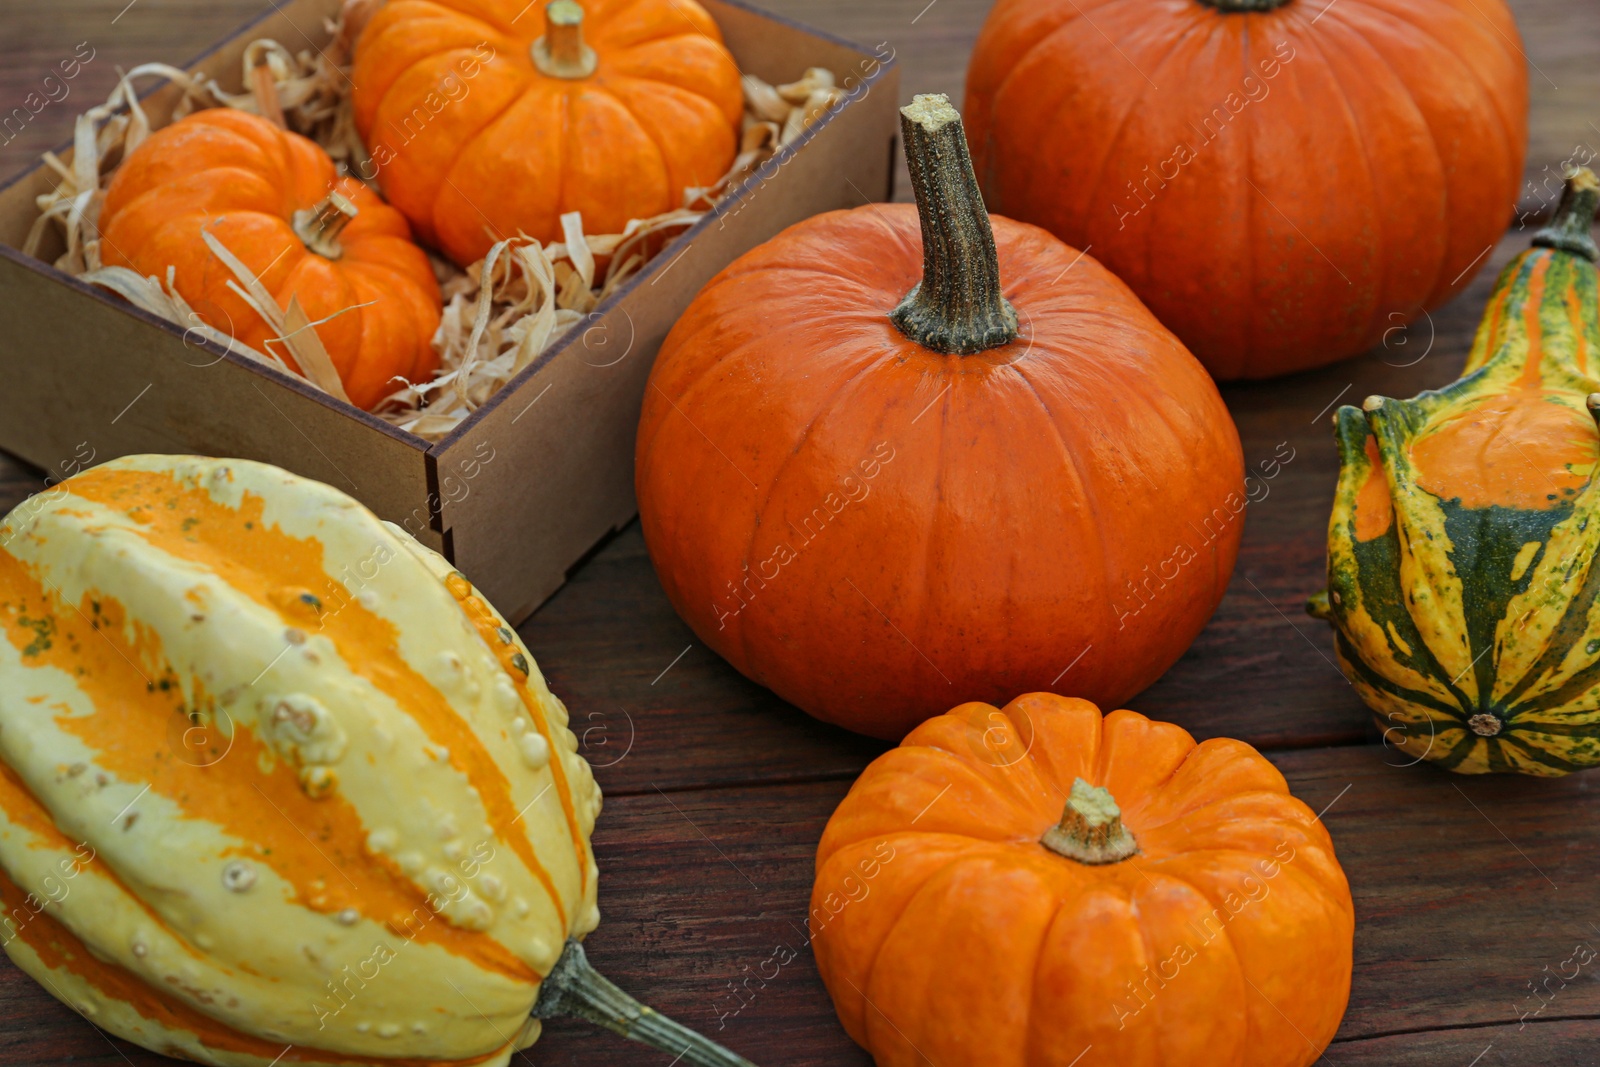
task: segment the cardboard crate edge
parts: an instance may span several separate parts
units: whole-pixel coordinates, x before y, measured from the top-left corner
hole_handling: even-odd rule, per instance
[[[518,623],[562,585],[570,569],[635,514],[631,480],[632,431],[637,417],[637,396],[620,407],[625,425],[589,428],[590,452],[616,446],[616,435],[625,436],[629,470],[623,486],[612,468],[604,493],[580,493],[570,501],[540,499],[540,505],[579,504],[569,510],[582,521],[570,523],[537,552],[481,548],[479,543],[502,542],[531,532],[492,517],[505,509],[495,494],[481,492],[453,495],[464,464],[481,457],[482,435],[500,409],[526,412],[557,383],[558,368],[583,363],[580,346],[595,328],[586,323],[544,354],[446,438],[434,445],[324,394],[299,379],[196,338],[178,326],[140,310],[0,241],[0,278],[21,270],[59,299],[20,303],[18,288],[8,284],[0,292],[0,365],[14,371],[48,362],[45,378],[30,388],[13,388],[0,403],[0,445],[60,478],[79,457],[70,442],[84,434],[82,419],[104,419],[115,397],[67,388],[83,380],[104,381],[96,371],[109,363],[119,371],[147,370],[151,388],[162,378],[181,381],[182,363],[197,367],[184,353],[201,352],[238,382],[250,385],[280,411],[261,420],[229,419],[228,423],[254,424],[255,439],[242,440],[231,424],[204,441],[189,435],[196,421],[168,408],[168,423],[156,426],[137,403],[109,419],[112,424],[124,419],[128,424],[115,433],[101,433],[108,448],[92,447],[95,462],[136,451],[194,451],[220,455],[223,442],[242,458],[262,459],[343,488],[384,518],[397,523],[459,565]],[[743,23],[746,37],[788,39],[800,34],[811,47],[805,51],[855,56],[860,72],[873,65],[869,74],[836,71],[847,86],[851,77],[862,90],[783,150],[772,172],[781,178],[789,162],[806,156],[829,129],[860,126],[860,137],[872,132],[867,105],[883,111],[884,98],[897,105],[898,69],[895,59],[734,0],[704,0],[720,22]],[[743,213],[752,198],[775,179],[754,175],[689,230],[673,239],[644,270],[591,314],[592,322],[630,316],[630,300],[666,273],[711,226]],[[321,16],[338,7],[329,0],[296,0],[261,13],[184,65],[185,70],[203,69],[227,85],[238,82],[237,63],[244,45],[279,22],[298,31],[313,48],[323,43],[306,35],[295,17],[315,17],[321,31]],[[104,346],[138,351],[139,359],[65,347],[77,360],[39,359],[59,321],[51,318],[64,308],[74,320],[72,300],[87,296],[104,314],[88,314],[82,327],[101,337],[122,332],[111,325],[120,315],[133,344]],[[357,446],[345,465],[357,470],[353,478],[298,425],[294,425],[303,444],[289,446],[289,456],[268,426],[284,415],[284,406],[336,437],[348,435]],[[41,166],[14,174],[0,189],[0,227],[15,236],[20,228],[11,223],[24,202],[29,206],[48,168]],[[895,124],[890,119],[881,127],[885,151],[872,153],[876,164],[845,157],[838,163],[859,177],[866,170],[882,178],[863,187],[892,191]],[[154,115],[164,116],[179,97],[175,86],[163,80],[138,96]],[[195,390],[190,402],[196,414],[218,409],[214,392]],[[741,252],[773,235],[782,225],[763,230],[758,226],[741,241]],[[558,476],[593,488],[592,471],[557,469]],[[497,556],[508,570],[487,574],[471,560]],[[799,77],[801,63],[784,55],[784,61]],[[741,70],[761,65],[740,54]],[[7,414],[25,405],[32,409],[19,417]],[[644,375],[639,375],[636,393],[642,397]],[[527,494],[526,483],[508,489]],[[673,320],[692,293],[670,314]],[[280,424],[274,427],[284,436],[291,432]],[[834,202],[829,207],[853,206],[848,202]],[[93,344],[81,336],[75,345]],[[13,374],[14,383],[28,376]],[[472,499],[471,509],[458,506]]]

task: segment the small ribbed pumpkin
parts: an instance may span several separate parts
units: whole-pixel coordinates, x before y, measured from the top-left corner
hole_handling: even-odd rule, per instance
[[[1002,0],[992,10],[973,50],[966,100],[979,176],[992,210],[1045,228],[1102,259],[1219,379],[1268,377],[1317,366],[1363,351],[1396,325],[1444,303],[1468,284],[1485,250],[1507,228],[1521,185],[1527,142],[1528,71],[1511,11],[1500,0]]]
[[[431,342],[442,313],[438,285],[426,255],[412,243],[406,220],[358,181],[337,175],[332,159],[312,141],[232,107],[197,112],[155,133],[134,150],[118,169],[106,193],[100,221],[102,262],[163,280],[172,266],[177,290],[206,324],[262,352],[269,349],[292,366],[298,365],[273,328],[227,284],[237,278],[202,237],[207,232],[253,272],[282,309],[297,299],[331,360],[352,403],[369,410],[407,381],[427,381],[439,363]]]
[[[846,1030],[884,1067],[1188,1067],[1302,1067],[1320,1059],[1346,1008],[1352,970],[1354,906],[1327,830],[1267,760],[1243,742],[1218,738],[1199,743],[1177,726],[1048,694],[1030,694],[1004,707],[967,703],[926,722],[865,770],[831,818],[819,845],[809,921],[818,966]]]
[[[828,213],[794,226],[732,263],[705,287],[669,334],[650,376],[637,437],[636,486],[643,532],[664,590],[698,635],[744,674],[811,714],[858,731],[894,740],[959,696],[1002,701],[1015,692],[1057,684],[1112,705],[1148,686],[1182,654],[1209,618],[1227,586],[1241,534],[1243,467],[1238,435],[1216,388],[1201,366],[1110,271],[1041,230],[987,214],[974,182],[958,115],[943,96],[918,96],[901,123],[918,202]]]
[[[266,1067],[269,1063],[500,1064],[539,1036],[539,1018],[589,1004],[587,1015],[689,1056],[685,1062],[729,1066],[744,1063],[655,1015],[618,1018],[590,1005],[633,1003],[588,968],[576,940],[597,926],[597,867],[588,841],[602,798],[567,726],[567,713],[508,624],[443,560],[338,491],[259,463],[138,455],[88,470],[18,506],[0,526],[0,929],[10,959],[98,1026],[155,1051],[228,1067]]]
[[[560,215],[581,211],[586,233],[619,233],[630,219],[650,217],[682,206],[686,188],[707,186],[721,178],[733,162],[743,102],[739,71],[710,15],[693,0],[554,0],[540,19],[538,0],[392,0],[374,16],[357,41],[352,79],[355,122],[372,155],[372,169],[388,200],[406,214],[422,238],[464,266],[482,257],[494,241],[524,233],[545,241],[561,240]]]
[[[1600,489],[1594,476],[1600,459],[1600,282],[1591,232],[1600,186],[1593,173],[1582,169],[1569,178],[1553,222],[1500,275],[1459,381],[1407,401],[1370,397],[1361,408],[1343,406],[1334,417],[1341,467],[1328,536],[1328,590],[1312,599],[1310,610],[1333,623],[1340,664],[1358,694],[1375,711],[1386,741],[1414,756],[1463,773],[1510,772],[1549,777],[1600,764],[1600,620],[1592,610],[1600,588]]]

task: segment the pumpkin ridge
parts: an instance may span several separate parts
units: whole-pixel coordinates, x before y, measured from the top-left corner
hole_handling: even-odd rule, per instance
[[[1367,424],[1377,443],[1381,466],[1393,504],[1397,582],[1405,582],[1408,571],[1423,588],[1421,595],[1412,587],[1400,605],[1411,617],[1424,644],[1439,663],[1453,695],[1474,664],[1470,646],[1456,656],[1453,639],[1466,625],[1449,632],[1440,620],[1464,618],[1462,577],[1450,561],[1453,546],[1448,539],[1448,528],[1435,496],[1416,485],[1406,435],[1413,432],[1424,416],[1416,401],[1382,402],[1365,410]],[[1461,687],[1459,700],[1464,711],[1477,706],[1481,698],[1474,673],[1471,692]],[[1435,526],[1441,543],[1434,544]],[[1461,636],[1461,644],[1468,645],[1467,637]]]
[[[1064,455],[1087,502],[1091,512],[1099,510],[1098,490],[1088,482],[1084,469],[1076,454],[1067,444],[1065,436],[1047,402],[1021,366],[1027,360],[1019,360],[1008,366],[1031,392]],[[1097,543],[1100,565],[1102,587],[1107,593],[1105,600],[1108,615],[1111,610],[1110,592],[1116,588],[1108,546],[1103,543]]]
[[[1034,952],[1034,959],[1029,971],[1031,977],[1027,983],[1033,992],[1025,1006],[1022,1021],[1022,1064],[1035,1063],[1035,1043],[1033,1021],[1035,1014],[1040,1008],[1039,1002],[1044,983],[1040,981],[1040,975],[1046,956],[1050,935],[1066,906],[1067,901],[1058,896],[1049,918],[1040,925],[1038,943]]]
[[[1357,42],[1389,70],[1413,108],[1420,126],[1426,133],[1438,171],[1442,175],[1446,173],[1445,158],[1439,147],[1438,135],[1410,85],[1399,69],[1360,29],[1347,21],[1343,23],[1351,35],[1351,39]],[[1449,255],[1449,240],[1441,241],[1439,256],[1432,272],[1434,280],[1428,286],[1422,303],[1425,308],[1441,299],[1448,290],[1448,283],[1444,282],[1445,265]],[[1442,201],[1442,216],[1450,217],[1450,186],[1447,180],[1435,187]],[[1370,160],[1364,143],[1360,148],[1370,170]],[[1387,10],[1375,8],[1396,21],[1403,21]],[[1383,320],[1379,319],[1372,325],[1375,331]],[[1381,339],[1384,333],[1376,335]]]
[[[241,853],[270,867],[294,892],[294,903],[307,910],[330,915],[354,904],[360,914],[382,923],[388,917],[373,912],[372,902],[380,901],[399,915],[423,902],[427,892],[380,856],[368,861],[361,846],[366,831],[355,808],[335,792],[313,802],[325,845],[356,861],[336,868],[357,895],[353,901],[336,882],[322,905],[315,904],[311,876],[297,870],[301,862],[309,870],[322,868],[301,845],[303,830],[279,808],[293,833],[266,831],[189,807],[185,802],[193,785],[173,777],[205,773],[200,766],[181,771],[157,749],[154,762],[142,765],[110,746],[96,755],[98,764],[127,782],[148,781],[151,793],[167,799],[183,818],[210,825],[219,837],[244,842],[268,842],[273,860],[249,851]],[[162,678],[176,673],[163,658],[158,643],[151,649],[124,642],[119,621],[124,613],[113,599],[99,595],[101,627],[79,621],[88,617],[82,610],[69,614],[59,594],[48,593],[16,557],[0,551],[0,589],[56,606],[57,631],[82,646],[73,656],[54,649],[41,653],[38,661],[71,671],[56,659],[81,666],[101,649],[82,628],[94,629],[120,656],[74,677],[75,690],[93,698],[96,689],[111,684],[106,700],[94,700],[96,707],[144,707],[156,721],[171,714],[161,690],[134,683],[119,688],[105,677],[107,669],[118,674],[138,662]],[[417,938],[519,981],[536,980],[535,972],[496,941],[449,922],[424,925]],[[126,713],[115,717],[54,715],[54,728],[89,745],[105,740],[119,727],[136,739],[146,736]],[[250,722],[236,718],[233,746],[253,763],[268,742]],[[292,779],[272,802],[269,793],[249,783],[274,805],[304,795],[293,769],[281,762],[275,765],[276,781]],[[155,912],[139,893],[130,893],[167,933],[186,946],[188,937]],[[197,685],[192,701],[195,708],[213,704]],[[219,810],[227,812],[247,811],[254,798],[241,792],[245,803]],[[101,856],[119,885],[125,885],[110,855]],[[233,784],[233,777],[213,777],[212,790]],[[21,637],[7,625],[4,634],[14,647]],[[263,783],[273,786],[275,775],[263,773]],[[310,846],[319,859],[331,863],[318,847]]]
[[[1086,226],[1088,206],[1100,202],[1099,193],[1106,178],[1111,161],[1132,117],[1139,112],[1152,82],[1148,79],[1140,79],[1146,82],[1137,89],[1111,135],[1107,140],[1105,151],[1097,165],[1094,182],[1089,188],[1089,194],[1083,198]],[[1209,31],[1207,44],[1211,43],[1209,36],[1217,32],[1218,26],[1206,27],[1202,20],[1196,19],[1193,25],[1177,36],[1172,45],[1152,69],[1154,73],[1159,73],[1187,42],[1195,29],[1204,28]],[[1112,6],[1120,0],[1109,0],[1102,7]],[[1058,34],[1071,26],[1070,22],[1059,29]],[[1066,108],[1068,101],[1063,99],[1062,110]],[[1014,70],[1021,67],[1020,61]]]
[[[1210,946],[1220,941],[1226,945],[1233,972],[1282,1018],[1289,1022],[1296,1034],[1315,1050],[1315,1046],[1281,1008],[1260,990],[1247,972],[1244,956],[1231,934],[1232,923],[1221,925],[1216,934],[1205,943]],[[1298,878],[1307,884],[1305,895],[1322,903],[1328,895],[1326,888],[1315,877],[1296,869],[1295,865],[1286,863],[1279,867],[1279,877]],[[1162,873],[1188,887],[1211,907],[1211,915],[1219,911],[1226,915],[1233,915],[1225,899],[1217,899],[1211,890],[1186,878],[1182,878],[1169,872]],[[1244,1033],[1241,1047],[1248,1049],[1256,1045],[1263,1037],[1256,1022],[1256,1014],[1247,1010],[1244,1015]],[[1342,1008],[1334,1018],[1335,1025],[1343,1013]],[[1260,855],[1240,851],[1240,856]],[[1309,1062],[1314,1063],[1324,1058],[1319,1055]],[[1331,1031],[1324,1041],[1331,1040]]]
[[[226,187],[225,194],[236,193],[241,178],[258,184],[262,191],[270,191],[270,183],[258,171],[241,166],[217,166],[203,168],[174,181],[152,186],[123,201],[113,213],[102,208],[100,223],[102,229],[107,229],[124,217],[151,204],[164,206],[163,201],[169,199],[173,185],[190,178],[219,174],[228,175],[233,179]],[[169,221],[196,216],[208,216],[221,211],[260,214],[272,218],[287,221],[287,217],[279,211],[235,207],[228,201],[211,208],[195,208],[185,211],[180,207],[178,212],[167,211],[162,213],[163,220]]]
[[[448,190],[456,192],[474,211],[489,228],[498,229],[488,215],[460,189],[455,180],[460,169],[464,166],[470,153],[478,144],[507,114],[522,103],[531,93],[544,90],[543,86],[529,78],[525,88],[509,94],[499,110],[492,112],[483,124],[470,134],[459,139],[452,163],[443,170],[441,178],[429,199],[428,223],[432,230],[436,242],[442,244],[440,214],[443,200]],[[558,174],[564,174],[564,161],[557,160],[555,169]],[[555,201],[559,213],[561,202],[558,186],[558,195]]]
[[[1371,310],[1364,318],[1366,325],[1360,335],[1363,339],[1376,336],[1381,338],[1384,311],[1380,305],[1380,294],[1384,293],[1388,266],[1384,250],[1387,229],[1378,177],[1374,171],[1367,145],[1361,136],[1361,128],[1347,87],[1336,62],[1314,34],[1307,34],[1305,40],[1320,57],[1338,98],[1356,154],[1361,159],[1368,183],[1365,199],[1368,210],[1365,245],[1373,273],[1370,285]],[[1357,46],[1376,53],[1364,36],[1357,31],[1346,29]],[[1415,108],[1415,101],[1404,82],[1399,82]],[[1441,196],[1447,196],[1448,187],[1446,183],[1441,190]],[[1251,306],[1252,322],[1257,309]],[[1345,62],[1349,59],[1348,53],[1343,53]]]
[[[1401,12],[1359,0],[1350,0],[1354,4],[1376,11],[1431,42],[1437,55],[1447,56],[1477,89],[1480,97],[1488,102],[1495,115],[1505,150],[1500,158],[1512,158],[1515,152],[1516,140],[1501,108],[1502,101],[1479,76],[1479,67],[1459,61],[1457,42],[1445,42],[1437,34],[1430,32],[1425,20],[1406,18]],[[1435,285],[1424,302],[1424,306],[1430,306],[1445,298],[1456,285],[1443,279],[1449,268],[1451,247],[1448,238],[1445,243]],[[1446,173],[1448,179],[1437,188],[1448,214],[1450,186],[1447,169],[1440,155],[1441,173]],[[1507,60],[1515,64],[1526,60],[1507,51],[1498,32],[1490,35]],[[1427,129],[1437,152],[1439,139],[1425,112],[1423,124]],[[1441,0],[1440,5],[1456,16],[1467,17],[1456,5]],[[1394,68],[1407,94],[1416,103],[1415,94],[1398,69]],[[1513,186],[1513,192],[1520,187],[1520,174]],[[1469,285],[1474,272],[1461,280]],[[1372,39],[1361,35],[1370,45]]]
[[[951,856],[943,863],[931,867],[919,886],[905,898],[905,903],[895,921],[888,925],[872,947],[870,959],[858,972],[862,978],[862,986],[856,990],[863,1002],[862,1021],[864,1030],[870,1026],[871,1011],[878,1011],[881,1016],[888,1018],[872,1002],[868,992],[872,987],[878,964],[882,958],[884,947],[909,912],[911,903],[925,891],[928,885],[951,868],[967,858],[968,853],[962,852]],[[813,934],[813,939],[821,935]]]
[[[1583,765],[1572,762],[1541,748],[1522,738],[1503,733],[1494,740],[1501,742],[1501,747],[1518,752],[1529,761],[1555,770],[1554,776],[1562,776],[1581,769]]]
[[[653,379],[651,384],[660,395],[676,408],[692,400],[703,387],[714,384],[718,372],[752,348],[764,348],[770,341],[764,336],[753,336],[719,353],[715,362],[701,368],[695,377],[684,383],[681,391],[675,399],[669,397]],[[864,298],[874,295],[874,288],[855,278],[818,269],[785,267],[777,263],[740,271],[736,274],[724,271],[707,284],[701,295],[708,294],[751,273],[775,273],[816,274],[857,287]],[[868,310],[868,301],[863,299],[861,311],[864,321],[883,316],[881,310]],[[725,297],[732,306],[732,315],[742,313],[742,305],[738,295]],[[659,420],[653,428],[652,442],[664,430],[664,422]],[[880,355],[875,353],[867,357],[874,361],[880,360]],[[892,326],[885,325],[885,332],[892,332]]]
[[[1216,797],[1199,805],[1173,810],[1171,816],[1159,822],[1143,820],[1142,815],[1149,810],[1147,803],[1139,806],[1130,805],[1124,810],[1130,830],[1141,834],[1158,833],[1174,824],[1196,819],[1218,825],[1215,821],[1219,816],[1212,809],[1252,799],[1269,800],[1277,807],[1284,799],[1294,799],[1290,793],[1264,789],[1251,789]],[[1269,816],[1274,823],[1303,828],[1305,821],[1290,816],[1298,811],[1290,806],[1283,806]],[[1187,756],[1177,766],[1172,774],[1148,787],[1149,793],[1154,795],[1170,788],[1173,779],[1191,757]],[[1162,857],[1148,852],[1142,852],[1149,862],[1159,862]]]
[[[1341,633],[1337,638],[1339,654],[1347,660],[1368,685],[1399,699],[1412,702],[1442,713],[1463,725],[1472,705],[1464,693],[1454,690],[1453,683],[1449,683],[1459,703],[1457,707],[1452,707],[1425,691],[1408,688],[1381,675]],[[1442,672],[1443,668],[1430,654],[1430,661],[1434,669]]]
[[[0,757],[0,821],[20,826],[34,837],[43,839],[45,847],[54,847],[63,852],[75,853],[77,846],[55,823],[52,811],[42,803],[22,778],[4,759]],[[97,855],[106,877],[141,908],[156,926],[171,936],[177,945],[193,958],[199,959],[203,956],[183,932],[169,925],[147,900],[132,891],[107,858]],[[219,965],[224,974],[232,975],[232,969]],[[0,862],[0,875],[6,875],[4,864]],[[0,930],[4,930],[3,915],[0,915]],[[29,847],[41,847],[31,841]],[[19,813],[19,804],[24,810]]]
[[[661,162],[666,179],[669,199],[665,210],[672,210],[682,201],[685,185],[676,192],[677,202],[673,200],[673,190],[679,186],[677,179],[684,176],[674,174],[670,155],[664,147],[660,133],[635,110],[628,98],[610,90],[609,86],[620,80],[628,80],[663,86],[675,93],[681,93],[711,103],[705,98],[674,85],[634,76],[610,77],[596,75],[596,89],[601,90],[627,114],[635,127],[653,147]]]
[[[819,404],[815,413],[797,435],[795,446],[781,460],[766,481],[766,488],[759,491],[759,499],[752,511],[757,520],[752,523],[743,556],[746,562],[750,561],[755,553],[756,540],[764,531],[762,519],[766,517],[774,495],[784,474],[803,449],[816,425],[827,415],[833,413],[840,398],[863,378],[883,364],[879,353],[866,353],[857,367]],[[746,662],[750,662],[749,632],[753,627],[742,623],[739,627]]]
[[[932,502],[927,511],[922,544],[923,574],[933,573],[928,569],[941,535],[941,516],[947,511],[943,489],[944,461],[956,389],[952,388],[944,393],[937,425],[938,449],[933,455],[931,497]],[[916,583],[915,589],[919,597],[915,617],[920,620],[943,616],[931,613],[926,609],[932,598],[928,582]],[[920,646],[927,644],[926,633],[918,632],[919,644],[911,647],[921,659]],[[890,605],[886,603],[883,609],[885,619],[892,619],[887,613]],[[911,645],[911,637],[905,636],[905,644]],[[900,626],[891,622],[891,627],[898,631]]]
[[[998,99],[1009,86],[1019,70],[1035,51],[1048,45],[1051,39],[1073,27],[1074,22],[1087,20],[1088,14],[1114,6],[1122,0],[1101,0],[1097,3],[1087,0],[1082,3],[1071,3],[1074,12],[1047,32],[1025,46],[1013,59],[1004,77],[992,87],[991,98]],[[986,122],[985,135],[989,134],[992,123],[992,111]],[[992,148],[985,149],[986,163],[992,152]]]
[[[1463,765],[1470,757],[1474,757],[1477,746],[1481,741],[1492,749],[1492,739],[1482,737],[1463,727],[1456,727],[1461,730],[1462,736],[1461,740],[1450,746],[1444,755],[1435,760],[1443,769],[1454,770]],[[1480,771],[1469,771],[1465,773],[1483,773]]]
[[[1247,202],[1248,209],[1242,212],[1244,238],[1240,244],[1243,251],[1242,275],[1246,282],[1245,292],[1255,294],[1260,284],[1255,244],[1257,234],[1256,205]],[[1254,300],[1246,300],[1244,304],[1243,333],[1245,352],[1258,351],[1259,309]],[[1256,123],[1245,123],[1241,138],[1245,141],[1243,173],[1248,183],[1253,183],[1257,162]],[[1255,22],[1247,12],[1243,14],[1239,57],[1244,71],[1240,84],[1245,84],[1243,79],[1254,77],[1249,30]],[[1160,203],[1169,202],[1163,197],[1151,203],[1151,223],[1145,234],[1146,250],[1146,278],[1151,277],[1150,269],[1158,232]]]
[[[558,745],[560,741],[551,728],[544,710],[525,684],[531,681],[531,670],[520,685],[514,674],[516,658],[523,655],[518,644],[516,651],[504,647],[496,657],[502,671],[517,689],[520,700],[545,741],[551,754],[549,765],[572,840],[572,844],[579,869],[580,895],[588,888],[588,855],[586,840],[578,824],[571,786]],[[458,600],[475,628],[480,640],[493,652],[489,637],[503,628],[502,621],[485,600],[477,596],[466,579],[453,576],[445,585]]]
[[[497,1055],[501,1048],[468,1059],[434,1060],[406,1059],[352,1055],[297,1044],[287,1053],[276,1044],[239,1030],[176,997],[171,996],[120,965],[95,956],[69,928],[46,909],[34,914],[14,935],[30,948],[46,973],[62,968],[105,998],[125,1004],[142,1017],[167,1029],[184,1032],[205,1048],[285,1061],[384,1067],[469,1067]],[[0,864],[0,898],[22,899],[23,891]],[[47,977],[42,979],[54,989],[55,983]]]
[[[1401,9],[1393,9],[1365,0],[1352,0],[1353,4],[1379,12],[1417,29],[1436,43],[1442,43],[1436,34],[1429,33],[1421,23],[1408,20],[1405,16],[1411,14],[1414,8]],[[1486,40],[1492,40],[1501,51],[1504,59],[1511,60],[1518,58],[1515,53],[1507,49],[1505,40],[1499,31],[1488,19],[1484,17],[1483,22],[1489,22],[1492,33],[1485,36]],[[1438,0],[1436,6],[1440,7],[1469,24],[1476,20],[1451,0]],[[1474,4],[1474,12],[1478,10]]]
[[[449,13],[459,18],[472,20],[490,27],[503,36],[521,40],[527,36],[526,31],[516,29],[513,23],[500,24],[493,8],[485,9],[473,5],[471,0],[422,0],[423,3]],[[523,11],[524,15],[536,5],[531,3]],[[526,39],[531,42],[532,37]]]
[[[910,1044],[910,1038],[901,1033],[900,1027],[880,1008],[874,1003],[872,994],[879,964],[883,961],[883,950],[914,911],[916,905],[941,878],[947,878],[954,869],[974,861],[986,861],[1000,859],[1002,846],[995,842],[993,848],[982,851],[968,851],[957,854],[930,871],[915,891],[907,895],[895,920],[887,928],[875,947],[869,965],[862,970],[863,985],[859,992],[865,1004],[873,1010],[863,1013],[869,1035],[872,1027],[871,1019],[873,1011]],[[878,1042],[869,1042],[867,1048],[875,1047]],[[880,991],[877,999],[883,999]]]
[[[152,520],[136,531],[156,548],[179,547],[178,556],[195,560],[220,575],[232,570],[241,577],[206,541],[220,530],[231,531],[230,547],[237,557],[246,542],[272,542],[279,575],[289,582],[300,576],[286,569],[299,565],[307,568],[300,585],[314,589],[331,577],[322,569],[320,546],[312,539],[298,539],[274,527],[269,531],[259,519],[265,499],[247,491],[238,511],[214,499],[203,489],[186,487],[171,473],[121,470],[98,467],[74,477],[72,494],[124,511],[130,500],[155,492],[150,484],[164,475],[176,498],[186,500],[187,510],[153,506],[142,512]],[[484,745],[451,708],[447,699],[394,649],[391,654],[381,646],[347,659],[353,673],[390,697],[434,742],[449,749],[451,765],[466,776],[488,815],[491,826],[511,827],[515,811],[505,776]],[[525,833],[504,831],[500,837],[544,885],[562,926],[568,926],[566,909],[549,873]],[[348,631],[358,621],[383,633],[392,633],[395,625],[382,616],[367,611],[353,595],[341,611],[328,615],[330,627]],[[195,542],[170,525],[187,515],[210,516],[194,528],[204,534]],[[282,610],[260,591],[240,590],[259,604],[282,615]],[[373,637],[348,633],[358,646],[370,646]],[[416,706],[420,701],[431,705],[426,713]],[[468,767],[456,762],[463,757],[471,761]],[[314,566],[308,553],[318,553]]]
[[[1579,588],[1549,632],[1540,655],[1533,660],[1515,684],[1497,703],[1505,709],[1504,715],[1507,725],[1512,725],[1517,717],[1525,712],[1546,710],[1554,703],[1564,703],[1579,696],[1588,686],[1565,694],[1565,699],[1560,699],[1561,691],[1595,665],[1576,671],[1562,685],[1526,700],[1521,700],[1531,688],[1559,670],[1579,640],[1588,632],[1590,611],[1600,593],[1600,567],[1591,559]],[[1600,672],[1596,672],[1588,684],[1600,680]],[[1536,561],[1529,566],[1530,578],[1537,565]]]

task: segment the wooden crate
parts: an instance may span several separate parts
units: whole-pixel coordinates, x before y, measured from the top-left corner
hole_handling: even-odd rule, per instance
[[[97,462],[132,453],[194,453],[265,460],[336,486],[446,555],[515,622],[524,618],[561,585],[573,563],[635,513],[632,467],[635,427],[649,369],[662,339],[697,291],[727,262],[806,216],[890,196],[898,85],[894,59],[729,0],[705,0],[741,70],[775,83],[797,79],[810,66],[828,67],[850,91],[849,100],[789,146],[661,254],[445,439],[433,445],[271,368],[222,348],[20,252],[37,212],[34,200],[59,180],[43,165],[0,189],[0,370],[8,385],[0,399],[0,447],[62,477]],[[340,0],[293,0],[274,7],[190,64],[237,92],[244,46],[258,37],[323,44]],[[154,124],[165,123],[181,94],[167,85],[142,101]]]

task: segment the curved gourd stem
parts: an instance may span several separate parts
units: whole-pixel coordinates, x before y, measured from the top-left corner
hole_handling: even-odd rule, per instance
[[[532,1014],[541,1019],[563,1016],[579,1017],[674,1057],[684,1067],[756,1067],[752,1063],[638,1002],[592,968],[580,942],[569,938],[560,959],[542,983]]]
[[[1287,4],[1291,0],[1198,0],[1204,5],[1225,13],[1269,12]]]
[[[1120,809],[1111,794],[1105,788],[1093,786],[1080,777],[1075,780],[1060,823],[1046,831],[1040,843],[1055,854],[1089,865],[1101,865],[1119,862],[1137,853],[1139,848],[1133,836],[1122,823]]]
[[[1536,234],[1532,241],[1532,246],[1561,250],[1582,256],[1593,262],[1600,260],[1600,254],[1591,232],[1600,202],[1600,181],[1593,172],[1586,168],[1579,167],[1568,171],[1560,201],[1551,222]]]
[[[340,232],[358,213],[357,207],[347,198],[336,192],[331,193],[314,207],[296,212],[292,221],[292,228],[308,249],[329,259],[339,259],[343,252],[338,239]]]
[[[577,0],[554,0],[546,6],[546,34],[534,42],[531,51],[533,62],[540,71],[548,76],[573,80],[587,78],[595,72],[598,62],[597,53],[583,40],[582,27],[584,10]]]
[[[998,258],[991,225],[972,167],[960,116],[945,95],[920,95],[901,111],[905,150],[920,218],[924,250],[924,278],[890,314],[890,319],[904,336],[933,351],[949,354],[970,354],[1005,345],[1018,335],[1016,311],[1002,295]]]

